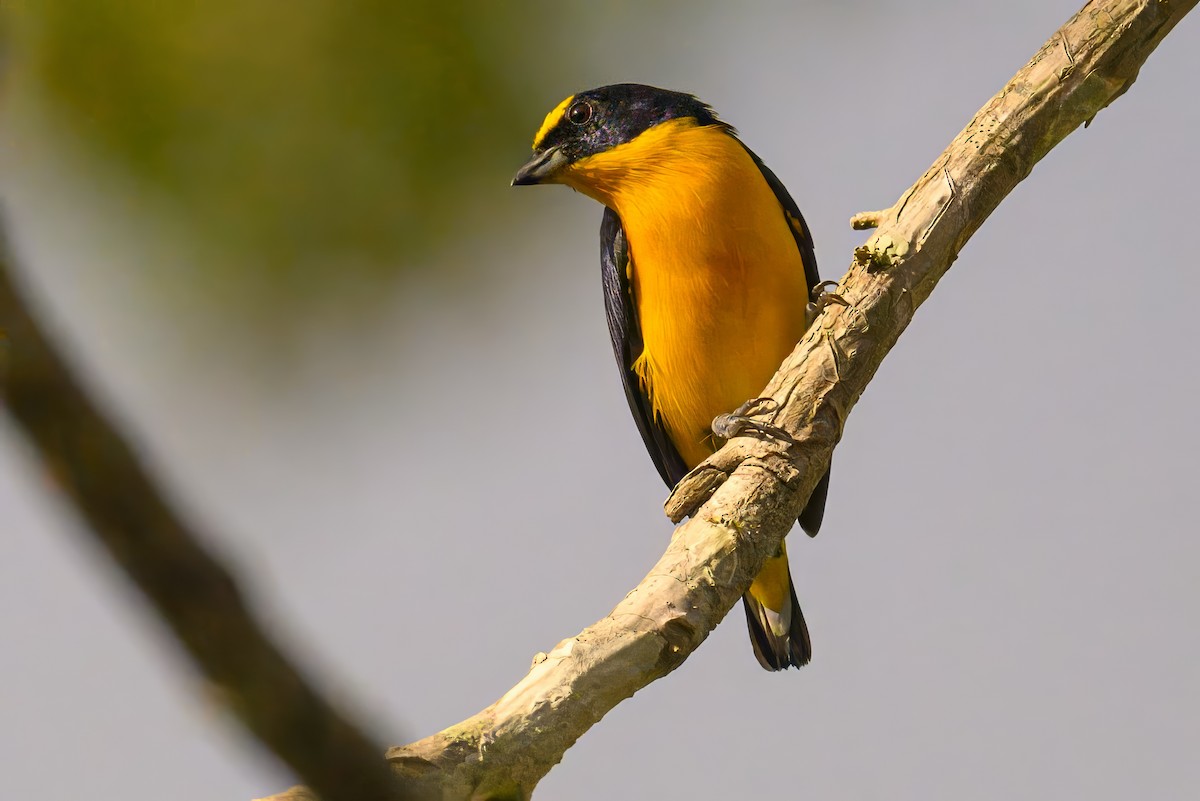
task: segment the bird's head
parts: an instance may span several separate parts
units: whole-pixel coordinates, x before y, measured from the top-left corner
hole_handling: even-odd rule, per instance
[[[647,136],[648,131],[662,131],[665,123],[716,128],[734,134],[731,127],[717,119],[712,109],[691,95],[638,84],[615,84],[579,93],[566,98],[547,115],[533,142],[533,157],[517,173],[511,182],[514,186],[547,183],[562,183],[604,201],[607,183],[618,181],[630,171],[653,169],[655,161],[668,155],[669,147],[661,137]]]

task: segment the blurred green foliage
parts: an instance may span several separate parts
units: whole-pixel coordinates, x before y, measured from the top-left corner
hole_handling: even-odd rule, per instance
[[[503,160],[505,174],[518,166],[508,142],[526,142],[544,110],[545,98],[528,84],[541,70],[528,50],[546,51],[544,26],[558,15],[481,0],[449,3],[376,0],[47,0],[4,3],[4,34],[12,51],[9,80],[21,83],[86,152],[172,199],[198,237],[235,256],[225,265],[205,265],[205,270],[250,270],[275,292],[302,296],[328,286],[332,279],[369,283],[413,264],[451,233],[463,201],[465,179]]]

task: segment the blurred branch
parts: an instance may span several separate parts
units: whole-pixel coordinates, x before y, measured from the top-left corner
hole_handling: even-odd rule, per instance
[[[858,251],[838,290],[850,308],[831,307],[806,335],[765,391],[780,403],[773,422],[789,430],[797,444],[737,438],[682,480],[666,505],[672,519],[693,518],[678,528],[663,558],[608,617],[535,659],[530,673],[495,704],[465,722],[387,755],[415,791],[447,799],[526,798],[570,746],[617,703],[680,665],[727,613],[789,529],[826,466],[848,414],[885,356],[970,236],[1052,147],[1128,89],[1148,55],[1198,0],[1092,0],[1051,38],[1025,67],[980,111],[918,182],[890,209],[856,216],[855,227],[879,229]],[[201,550],[110,425],[93,409],[52,352],[0,271],[0,326],[10,333],[8,353],[0,352],[0,384],[10,411],[101,539],[157,606],[203,669],[227,690],[247,725],[326,798],[386,798],[389,788],[368,742],[313,694],[258,631],[227,575]],[[276,799],[309,797],[297,788]]]
[[[380,748],[322,698],[274,645],[246,606],[233,578],[201,544],[205,539],[186,524],[121,433],[89,397],[30,312],[10,275],[11,252],[0,242],[0,401],[42,460],[48,474],[88,526],[82,528],[102,546],[146,596],[203,673],[246,727],[328,801],[381,801],[400,797],[399,783],[380,758]]]

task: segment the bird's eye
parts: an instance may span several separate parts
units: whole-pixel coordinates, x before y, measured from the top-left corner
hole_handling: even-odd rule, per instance
[[[578,101],[571,105],[567,112],[567,119],[573,124],[579,126],[586,124],[591,119],[593,111],[591,105],[585,101]]]

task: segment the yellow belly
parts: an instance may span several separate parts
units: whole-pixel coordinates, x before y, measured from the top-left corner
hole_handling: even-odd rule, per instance
[[[724,131],[679,121],[658,126],[631,143],[577,165],[573,185],[614,208],[621,218],[630,247],[634,300],[645,348],[635,367],[653,407],[685,462],[692,467],[712,452],[711,419],[758,395],[804,332],[807,289],[801,257],[777,199],[745,149]]]
[[[757,397],[804,331],[804,272],[797,267],[798,281],[777,280],[782,276],[760,274],[773,272],[776,262],[741,264],[733,271],[726,262],[691,264],[693,275],[677,281],[678,275],[657,275],[663,263],[635,256],[635,290],[645,349],[635,367],[647,395],[688,467],[703,461],[714,449],[710,423],[717,415],[732,411],[749,398]]]

